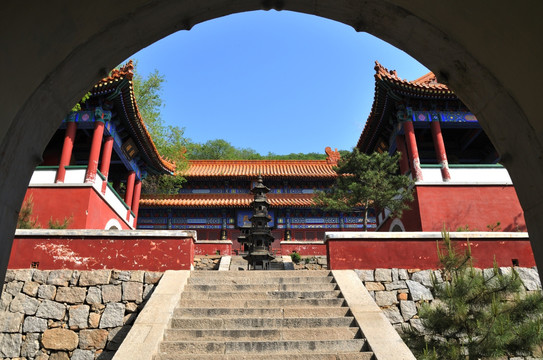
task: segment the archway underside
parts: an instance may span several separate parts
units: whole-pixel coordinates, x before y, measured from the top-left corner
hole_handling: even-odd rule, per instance
[[[51,4],[34,0],[29,3],[12,3],[3,6],[1,28],[0,45],[5,56],[0,58],[2,112],[0,123],[0,200],[0,278],[4,279],[17,216],[29,178],[36,164],[40,162],[42,151],[68,109],[97,81],[113,67],[140,49],[178,30],[187,30],[200,22],[235,13],[261,9],[291,10],[323,17],[345,23],[356,30],[370,33],[407,52],[433,71],[441,82],[447,83],[477,116],[481,124],[498,150],[514,182],[525,213],[536,261],[543,265],[543,245],[538,240],[543,234],[543,192],[538,189],[543,181],[543,126],[538,105],[543,73],[539,67],[543,60],[543,49],[537,46],[543,25],[536,16],[543,11],[543,4],[512,4],[504,0],[494,2],[492,8],[466,1],[445,3],[399,0],[384,1],[380,0],[355,1],[351,0],[242,0],[234,2],[226,0],[190,1],[96,1],[84,4],[76,3]],[[522,69],[530,69],[530,74],[524,74]]]

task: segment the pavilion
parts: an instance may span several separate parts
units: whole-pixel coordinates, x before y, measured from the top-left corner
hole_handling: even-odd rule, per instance
[[[405,174],[410,174],[415,181],[414,198],[410,210],[404,212],[402,218],[390,218],[386,212],[378,215],[378,231],[441,231],[444,227],[451,231],[527,231],[524,215],[511,179],[506,169],[499,163],[500,156],[481,127],[476,117],[447,85],[439,83],[432,72],[412,81],[400,78],[395,70],[390,71],[376,61],[374,102],[369,117],[357,145],[358,149],[363,153],[382,152],[401,152],[400,171]]]

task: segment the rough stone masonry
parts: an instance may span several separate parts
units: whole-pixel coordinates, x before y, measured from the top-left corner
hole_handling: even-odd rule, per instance
[[[8,270],[2,295],[0,299],[0,359],[16,359],[20,358],[46,360],[80,360],[111,359],[113,355],[128,332],[134,320],[162,276],[160,272],[103,270],[85,271],[62,270],[42,271],[31,268],[21,270]]]

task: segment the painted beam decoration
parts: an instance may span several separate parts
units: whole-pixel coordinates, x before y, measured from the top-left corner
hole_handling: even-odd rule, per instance
[[[478,121],[476,117],[473,113],[469,112],[459,111],[414,111],[408,108],[408,112],[411,112],[413,122],[423,122],[438,121],[446,123],[446,122],[461,123],[477,123]]]
[[[252,225],[251,224],[250,218],[254,215],[252,210],[238,210],[236,215],[237,221],[236,223],[238,227],[248,226]],[[274,227],[275,221],[275,212],[272,210],[268,210],[268,214],[271,216],[271,220],[267,223],[269,227]]]
[[[104,136],[112,136],[114,140],[113,149],[118,154],[125,166],[135,172],[137,178],[141,179],[146,177],[147,173],[141,169],[138,163],[137,148],[136,148],[133,140],[129,138],[128,140],[124,142],[119,134],[114,121],[109,121],[112,117],[111,112],[96,108],[95,111],[83,111],[71,112],[63,121],[61,128],[66,127],[66,122],[73,121],[77,123],[78,129],[90,129],[94,128],[94,122],[98,120],[106,120],[105,123]],[[104,114],[99,118],[98,114]]]
[[[174,230],[199,229],[235,229],[235,223],[234,214],[229,212],[224,215],[220,209],[207,209],[203,212],[192,209],[187,210],[183,209],[142,209],[140,213],[138,224],[138,228],[145,229],[170,229]]]

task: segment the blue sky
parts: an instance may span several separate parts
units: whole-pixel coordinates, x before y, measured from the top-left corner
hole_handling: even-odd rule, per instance
[[[138,62],[138,70],[144,77],[156,68],[166,79],[163,94],[164,105],[162,116],[166,123],[184,127],[186,136],[197,142],[220,138],[227,140],[237,147],[251,147],[261,154],[274,153],[323,152],[326,146],[341,149],[350,149],[356,144],[370,111],[374,93],[374,60],[378,61],[389,69],[396,69],[401,77],[411,80],[426,74],[428,70],[404,52],[366,33],[358,33],[344,24],[314,16],[285,11],[258,11],[232,15],[195,25],[190,31],[181,31],[159,41],[133,55]]]

